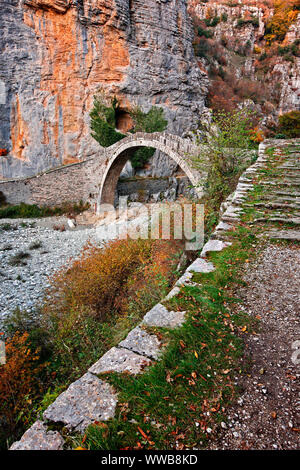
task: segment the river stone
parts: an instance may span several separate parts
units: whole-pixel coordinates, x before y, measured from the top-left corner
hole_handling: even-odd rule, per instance
[[[89,372],[94,374],[98,374],[108,372],[116,372],[120,373],[124,372],[128,372],[132,374],[137,374],[143,371],[143,369],[151,364],[151,361],[147,358],[146,358],[127,349],[113,347],[97,361],[94,365],[90,367]]]
[[[64,424],[68,429],[82,432],[91,424],[95,421],[106,421],[114,416],[115,409],[117,402],[117,397],[112,387],[95,376],[87,372],[85,375],[70,385],[68,389],[59,396],[46,410],[43,415],[44,419],[52,422]]]
[[[209,273],[214,271],[215,269],[213,263],[209,262],[202,258],[197,258],[187,269],[188,272],[205,273]]]
[[[159,303],[148,312],[145,316],[143,320],[143,324],[150,326],[163,327],[170,328],[174,328],[178,327],[182,325],[184,321],[186,312],[180,312],[168,311],[163,305]]]
[[[156,335],[152,335],[143,330],[139,327],[136,327],[129,333],[125,340],[119,343],[119,347],[123,347],[150,358],[157,359],[159,355],[161,344]]]
[[[58,432],[54,431],[47,431],[47,427],[42,421],[38,420],[25,432],[21,439],[13,444],[10,448],[10,450],[63,450],[64,439],[62,437]]]

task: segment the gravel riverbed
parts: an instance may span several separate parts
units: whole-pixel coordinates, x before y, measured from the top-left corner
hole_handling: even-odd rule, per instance
[[[0,325],[3,318],[18,307],[30,311],[42,300],[45,290],[49,285],[49,277],[62,266],[67,265],[70,259],[78,256],[85,244],[89,241],[97,241],[96,228],[79,228],[75,230],[58,231],[46,226],[36,226],[34,221],[19,224],[11,223],[11,227],[1,224],[0,229]],[[13,265],[18,257],[17,265]]]
[[[49,285],[49,278],[59,269],[69,264],[71,259],[77,258],[88,241],[101,245],[106,241],[116,238],[125,231],[143,226],[148,222],[147,215],[139,213],[133,204],[130,213],[122,213],[115,219],[115,213],[93,225],[79,225],[71,229],[68,224],[69,220],[65,217],[54,217],[42,219],[8,219],[0,221],[0,329],[4,318],[18,308],[32,312],[38,304],[42,302],[45,291]],[[54,227],[65,227],[65,231],[55,230]]]

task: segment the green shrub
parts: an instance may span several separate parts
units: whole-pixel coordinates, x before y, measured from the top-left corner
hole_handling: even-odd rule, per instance
[[[279,117],[279,130],[280,134],[284,134],[287,138],[295,138],[300,137],[300,111],[295,110],[284,114]]]
[[[199,26],[197,30],[198,35],[199,37],[203,36],[207,38],[212,38],[214,35],[213,31],[208,30],[203,28]]]
[[[209,27],[213,27],[217,26],[220,22],[220,17],[216,16],[212,17],[214,18],[209,18],[204,20],[206,25]]]
[[[229,112],[218,112],[213,117],[211,125],[202,128],[203,135],[201,142],[204,146],[199,151],[199,155],[191,158],[193,165],[198,169],[206,168],[208,173],[207,195],[208,193],[209,204],[213,211],[218,210],[221,203],[232,191],[235,186],[237,179],[244,168],[245,150],[253,148],[253,143],[251,139],[251,132],[253,117],[253,113],[246,109]]]
[[[92,137],[103,147],[109,147],[126,136],[116,130],[116,117],[118,106],[118,101],[114,98],[109,102],[104,96],[103,92],[94,97],[94,105],[90,114],[91,120]],[[153,133],[154,132],[161,132],[166,129],[167,123],[164,117],[162,108],[152,107],[148,113],[144,113],[138,106],[131,111],[130,115],[133,121],[132,133],[141,132]],[[142,168],[152,155],[154,154],[155,150],[151,148],[144,148],[136,151],[130,159],[134,168]]]
[[[207,39],[200,39],[199,43],[195,44],[194,47],[194,51],[196,56],[202,58],[207,58],[207,56],[210,50],[208,41],[205,40]]]

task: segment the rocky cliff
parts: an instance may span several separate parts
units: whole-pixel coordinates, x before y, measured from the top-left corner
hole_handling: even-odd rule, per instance
[[[76,0],[0,0],[0,92],[0,147],[9,155],[0,157],[0,176],[4,178],[32,175],[45,169],[87,158],[99,151],[99,146],[90,136],[89,115],[94,95],[101,86],[108,94],[116,95],[120,103],[118,127],[124,131],[128,123],[128,111],[134,105],[139,105],[146,111],[154,104],[164,108],[169,125],[167,130],[181,135],[195,125],[205,108],[204,103],[207,92],[207,75],[198,68],[193,49],[193,31],[185,0]]]

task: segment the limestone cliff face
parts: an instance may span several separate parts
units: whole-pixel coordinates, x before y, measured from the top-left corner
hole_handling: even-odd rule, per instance
[[[8,157],[0,157],[0,176],[5,178],[31,175],[46,169],[86,158],[99,152],[99,145],[90,137],[89,116],[94,94],[103,86],[107,92],[117,96],[121,104],[119,128],[126,128],[128,112],[132,105],[141,105],[146,112],[152,105],[162,106],[169,123],[169,131],[182,134],[198,123],[199,116],[205,110],[204,103],[207,91],[207,76],[197,68],[192,45],[193,31],[184,0],[75,0],[0,0],[0,89],[5,88],[5,104],[0,99],[0,147],[9,151]]]

